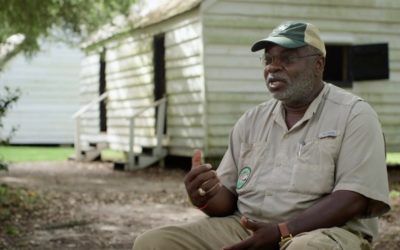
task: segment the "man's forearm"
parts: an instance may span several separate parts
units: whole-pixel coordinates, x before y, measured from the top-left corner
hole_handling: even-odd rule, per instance
[[[205,213],[210,216],[225,216],[233,214],[236,210],[237,206],[237,197],[232,193],[225,187],[224,188],[223,184],[219,192],[207,202],[207,206],[203,209],[201,210]]]
[[[344,225],[348,221],[356,217],[361,215],[366,211],[368,203],[368,199],[360,194],[350,191],[338,191],[326,196],[322,200],[287,222],[287,225],[291,234],[293,235],[321,228],[325,228]]]

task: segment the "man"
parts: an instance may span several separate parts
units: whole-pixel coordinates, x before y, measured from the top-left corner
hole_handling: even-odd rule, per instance
[[[228,250],[251,249],[371,249],[371,242],[377,233],[377,216],[389,210],[388,199],[388,185],[385,158],[383,134],[376,114],[368,104],[354,95],[322,81],[326,53],[324,44],[316,27],[312,24],[299,22],[288,22],[277,27],[268,37],[257,42],[252,47],[252,51],[264,50],[263,60],[265,84],[274,98],[244,113],[230,133],[229,147],[216,172],[212,170],[210,164],[201,164],[201,151],[195,152],[191,171],[185,176],[185,184],[191,202],[210,217],[196,222],[152,230],[139,237],[134,244],[134,249],[224,249]]]

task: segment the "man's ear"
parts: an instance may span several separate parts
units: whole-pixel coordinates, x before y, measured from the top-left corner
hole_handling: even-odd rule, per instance
[[[321,75],[323,75],[324,68],[325,66],[325,61],[326,63],[325,57],[320,56],[315,63],[315,68],[317,73]]]

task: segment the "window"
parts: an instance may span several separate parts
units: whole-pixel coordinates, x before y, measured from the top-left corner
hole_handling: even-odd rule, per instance
[[[349,58],[351,57],[350,52],[352,47],[348,45],[339,46],[341,45],[336,45],[332,46],[326,45],[327,56],[326,57],[326,62],[323,80],[336,85],[340,87],[352,87],[352,80],[350,66],[350,62]]]
[[[389,79],[388,43],[383,43],[381,44],[353,45],[326,45],[327,54],[324,74],[323,79],[340,87],[351,88],[354,81],[374,80],[381,79]]]

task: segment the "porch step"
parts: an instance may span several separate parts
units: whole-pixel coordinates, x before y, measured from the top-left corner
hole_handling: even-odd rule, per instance
[[[101,150],[100,150],[95,147],[90,147],[90,148],[82,150],[81,151],[81,160],[87,162],[93,161],[100,160],[101,156]]]
[[[152,150],[150,154],[148,150],[144,150],[143,153],[134,156],[134,158],[132,162],[132,166],[129,166],[129,162],[114,162],[114,169],[117,170],[123,170],[132,171],[142,169],[151,166],[156,163],[162,161],[167,155],[167,151],[166,149],[162,149],[158,151],[160,152],[156,152],[156,150]]]
[[[101,153],[103,150],[108,148],[108,144],[104,142],[91,142],[88,147],[81,149],[78,161],[90,162],[93,161],[101,160]],[[75,155],[71,157],[68,158],[71,160],[77,160]]]

